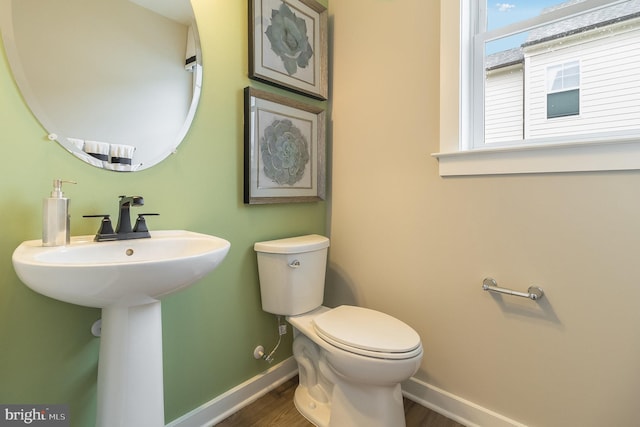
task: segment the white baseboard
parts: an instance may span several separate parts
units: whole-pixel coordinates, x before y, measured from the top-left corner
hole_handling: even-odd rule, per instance
[[[295,358],[291,357],[237,386],[166,425],[169,427],[210,427],[220,422],[232,414],[253,402],[297,374],[298,370]]]
[[[291,357],[237,386],[186,414],[171,422],[165,427],[211,427],[259,398],[296,375],[298,371],[297,362]],[[455,421],[468,427],[528,427],[523,424],[466,400],[416,378],[411,378],[402,384],[403,393],[406,397]]]
[[[528,427],[523,424],[487,409],[415,378],[412,378],[402,383],[402,387],[403,393],[407,398],[416,402],[455,421],[468,427]]]

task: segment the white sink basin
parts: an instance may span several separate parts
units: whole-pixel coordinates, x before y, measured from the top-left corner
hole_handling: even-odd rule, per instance
[[[187,231],[151,231],[151,238],[108,242],[93,242],[93,236],[72,237],[70,245],[62,247],[42,247],[42,240],[24,241],[13,253],[14,268],[21,280],[34,291],[58,300],[85,306],[102,308],[102,330],[98,369],[97,427],[164,427],[163,369],[162,358],[162,323],[160,298],[194,283],[217,267],[229,251],[230,243],[224,239]]]
[[[93,242],[93,236],[72,237],[70,246],[43,247],[40,240],[24,241],[13,253],[13,262],[16,273],[27,286],[39,293],[61,301],[85,306],[102,308],[113,304],[130,306],[148,303],[192,284],[216,268],[229,251],[230,243],[222,238],[186,231],[151,231],[152,238],[106,242]]]

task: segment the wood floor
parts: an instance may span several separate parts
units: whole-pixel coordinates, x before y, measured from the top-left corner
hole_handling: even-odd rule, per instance
[[[297,412],[293,402],[293,395],[298,382],[298,377],[296,376],[275,389],[255,402],[217,424],[218,427],[247,427],[251,426],[262,427],[312,427],[313,425]],[[404,400],[406,423],[407,427],[464,427],[462,425],[407,399]]]

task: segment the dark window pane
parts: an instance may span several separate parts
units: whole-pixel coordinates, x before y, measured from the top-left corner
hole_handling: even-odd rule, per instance
[[[547,118],[551,118],[575,115],[579,114],[579,89],[575,89],[567,91],[547,94]]]

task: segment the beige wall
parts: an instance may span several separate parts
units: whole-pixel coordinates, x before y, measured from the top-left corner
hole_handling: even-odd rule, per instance
[[[439,93],[439,2],[432,0],[351,0],[330,2],[330,14],[333,22],[331,155],[333,171],[329,217],[332,242],[327,295],[328,304],[351,302],[388,312],[416,327],[422,338],[426,353],[417,378],[528,426],[636,426],[640,413],[636,400],[640,393],[640,293],[638,253],[640,249],[640,172],[554,174],[439,178],[437,161],[429,155],[439,150],[439,100],[452,94]],[[547,295],[539,303],[511,297],[494,297],[480,290],[483,277],[494,276],[500,285],[524,291],[531,283],[543,287]]]

